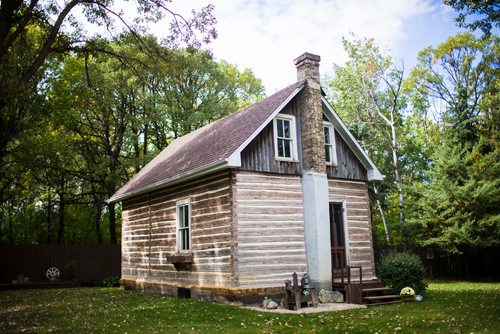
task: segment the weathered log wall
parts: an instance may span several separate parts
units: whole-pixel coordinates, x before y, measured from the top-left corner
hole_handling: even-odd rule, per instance
[[[303,202],[300,176],[256,173],[252,172],[237,172],[235,178],[233,188],[234,208],[234,220],[236,224],[235,235],[238,246],[235,261],[236,279],[241,287],[276,286],[283,286],[285,280],[290,279],[294,271],[300,274],[307,271],[304,231]]]
[[[374,255],[373,248],[372,231],[368,190],[368,186],[366,182],[355,181],[339,179],[328,179],[329,191],[329,198],[330,202],[342,201],[346,210],[345,217],[347,220],[346,244],[348,248],[349,265],[354,266],[362,266],[364,279],[374,278],[375,274]]]
[[[123,201],[122,250],[122,280],[130,281],[167,282],[181,287],[204,286],[232,287],[232,232],[231,181],[230,172],[226,171],[131,199]],[[190,268],[177,270],[167,259],[176,252],[176,201],[187,198],[191,199],[192,251],[194,261]]]

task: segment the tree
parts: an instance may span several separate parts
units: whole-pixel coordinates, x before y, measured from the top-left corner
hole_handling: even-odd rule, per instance
[[[469,248],[493,247],[500,244],[500,160],[500,148],[499,139],[500,129],[498,60],[500,56],[497,37],[493,36],[477,39],[470,32],[451,37],[436,48],[427,48],[420,53],[418,63],[411,76],[416,95],[426,98],[430,106],[433,100],[443,101],[443,107],[435,112],[439,114],[441,130],[433,152],[428,181],[413,184],[412,191],[417,199],[411,209],[410,222],[419,236],[418,240],[421,246],[437,247],[447,252],[459,253]]]
[[[213,15],[213,6],[209,5],[198,12],[193,11],[193,17],[187,19],[172,11],[168,0],[140,0],[136,2],[137,18],[134,25],[128,24],[119,8],[119,3],[112,0],[67,0],[57,4],[53,1],[33,0],[2,0],[0,7],[0,164],[4,166],[6,157],[15,147],[17,136],[31,126],[30,115],[40,113],[39,104],[35,100],[44,98],[38,94],[40,86],[44,84],[47,62],[68,52],[78,52],[82,53],[99,52],[117,55],[110,49],[104,47],[99,38],[86,35],[83,28],[90,23],[104,26],[110,31],[118,21],[140,40],[140,33],[144,28],[143,23],[160,20],[169,14],[172,18],[171,35],[166,41],[172,47],[184,45],[200,46],[202,42],[208,42],[217,35],[213,27],[216,21]],[[84,19],[79,20],[72,14],[78,7],[84,12]],[[2,188],[9,187],[8,178],[2,178]],[[0,201],[4,200],[5,193],[1,191]],[[1,176],[5,173],[2,169]]]
[[[331,100],[334,107],[364,146],[375,159],[378,166],[387,177],[383,185],[373,185],[375,202],[384,226],[387,244],[392,245],[391,235],[386,217],[386,202],[392,190],[391,182],[395,183],[397,196],[400,231],[403,237],[403,244],[406,249],[408,243],[405,228],[403,181],[401,162],[401,130],[407,99],[403,89],[403,69],[397,67],[389,56],[383,56],[373,40],[367,39],[350,41],[343,39],[344,48],[350,57],[345,66],[335,66],[335,75],[329,86],[333,89]],[[388,161],[388,153],[392,159]]]
[[[216,61],[210,53],[192,48],[173,52],[169,51],[170,62],[159,62],[154,69],[156,74],[149,82],[149,89],[154,98],[157,105],[157,112],[151,125],[153,138],[156,147],[160,150],[166,147],[170,141],[193,131],[207,124],[225,116],[263,97],[264,89],[260,80],[256,78],[250,70],[240,72],[236,66],[223,61]]]
[[[451,7],[460,14],[455,19],[458,26],[466,28],[472,31],[479,29],[486,35],[490,35],[492,29],[500,27],[500,4],[494,0],[443,0],[443,3]],[[466,22],[466,18],[473,16],[477,18],[471,22]]]
[[[128,33],[114,40],[99,42],[104,48],[115,50],[113,56],[103,53],[66,55],[61,63],[55,61],[44,81],[42,102],[44,113],[29,115],[41,117],[37,127],[18,135],[17,149],[7,156],[12,163],[11,174],[16,177],[8,189],[13,193],[0,206],[0,242],[60,242],[118,242],[120,226],[118,217],[119,206],[105,201],[124,183],[153,157],[155,152],[167,146],[179,130],[192,131],[212,120],[222,117],[244,105],[261,97],[263,90],[262,84],[249,70],[239,71],[235,66],[223,61],[217,61],[207,52],[195,49],[179,50],[168,49],[151,36],[141,36],[141,43]],[[177,92],[167,92],[168,87]],[[181,109],[179,116],[173,114]],[[165,87],[162,93],[158,87]]]

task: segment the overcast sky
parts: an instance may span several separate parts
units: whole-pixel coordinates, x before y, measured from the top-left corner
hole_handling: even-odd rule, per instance
[[[209,47],[217,59],[223,59],[238,65],[239,69],[249,68],[262,80],[269,94],[296,81],[296,72],[292,61],[304,52],[308,52],[320,55],[322,59],[320,69],[322,74],[331,73],[333,63],[342,64],[346,61],[346,55],[342,47],[341,38],[352,33],[359,37],[374,38],[378,44],[397,59],[403,59],[407,72],[414,64],[418,52],[427,46],[438,44],[458,31],[453,22],[454,12],[439,1],[431,0],[318,0],[314,1],[302,0],[179,0],[172,3],[173,9],[188,15],[191,8],[200,8],[210,3],[214,5],[217,21],[218,38]]]

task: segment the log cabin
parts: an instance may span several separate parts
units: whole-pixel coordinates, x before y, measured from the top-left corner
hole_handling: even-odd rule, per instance
[[[122,202],[122,287],[198,299],[212,299],[221,296],[230,300],[248,300],[260,296],[284,293],[284,283],[295,272],[299,274],[308,273],[312,285],[319,289],[331,289],[336,280],[343,279],[345,267],[362,267],[362,280],[375,279],[375,272],[368,186],[368,182],[382,180],[382,175],[327,101],[320,86],[319,56],[306,53],[294,60],[297,71],[297,82],[258,102],[175,140],[111,197],[110,202]]]

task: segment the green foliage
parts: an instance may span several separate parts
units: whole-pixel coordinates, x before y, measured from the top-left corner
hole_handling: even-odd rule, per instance
[[[473,31],[480,29],[486,35],[490,35],[493,28],[500,28],[500,6],[497,1],[493,0],[443,0],[443,3],[451,7],[460,14],[455,19],[458,26],[467,28]],[[467,22],[467,18],[470,18],[473,17],[473,21]]]
[[[428,157],[426,151],[419,151],[423,142],[425,118],[418,114],[412,115],[408,109],[409,95],[404,78],[404,72],[391,57],[384,54],[372,39],[357,39],[352,40],[344,39],[343,43],[350,60],[343,66],[334,65],[334,75],[329,83],[330,91],[329,98],[335,110],[367,152],[385,177],[382,182],[370,185],[375,236],[383,244],[391,246],[389,242],[392,237],[393,245],[406,244],[408,239],[404,213],[407,181],[411,177],[421,174],[419,168],[426,164]]]
[[[384,256],[378,266],[378,273],[381,280],[388,286],[394,289],[397,294],[405,287],[410,287],[414,289],[417,294],[424,294],[426,289],[426,284],[424,281],[425,269],[420,258],[414,254],[406,252],[401,253],[395,252],[391,252]]]
[[[120,278],[116,276],[109,276],[111,277],[104,278],[102,282],[102,285],[105,287],[118,287],[120,282]]]
[[[370,333],[370,329],[382,333],[496,333],[499,327],[500,300],[500,283],[443,283],[431,284],[422,302],[404,303],[386,306],[330,312],[299,314],[287,314],[260,312],[235,306],[203,301],[170,298],[163,295],[127,291],[115,288],[55,289],[0,291],[0,332],[5,333],[35,332],[40,333],[85,333],[89,332],[102,333],[295,333]]]
[[[468,248],[473,247],[483,248],[496,246],[500,244],[500,147],[499,139],[500,129],[499,93],[500,81],[497,68],[500,55],[497,37],[493,36],[477,39],[469,33],[453,36],[436,48],[429,48],[421,52],[418,63],[410,78],[415,90],[415,94],[426,99],[428,105],[442,105],[441,109],[432,112],[440,117],[440,133],[431,140],[433,150],[426,178],[422,180],[413,182],[410,191],[414,199],[409,211],[409,222],[419,245],[437,247],[446,252],[459,253]]]
[[[0,201],[0,243],[117,243],[120,237],[119,207],[105,202],[111,195],[154,156],[174,139],[228,114],[262,97],[264,89],[261,83],[249,70],[239,71],[236,66],[223,61],[216,61],[210,53],[192,48],[175,50],[167,48],[151,36],[143,36],[139,43],[134,35],[126,34],[113,41],[100,40],[98,45],[113,54],[68,55],[53,67],[43,86],[43,106],[48,113],[40,116],[39,126],[27,129],[18,138],[15,154],[9,155],[9,164],[2,172],[9,171],[11,185],[1,189],[9,189],[10,197]]]

